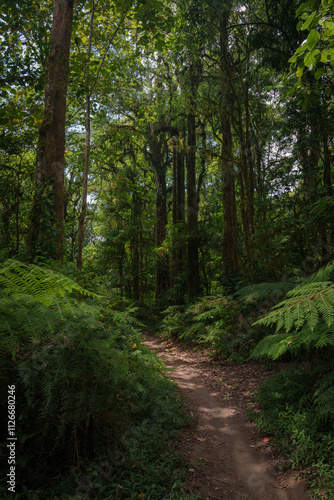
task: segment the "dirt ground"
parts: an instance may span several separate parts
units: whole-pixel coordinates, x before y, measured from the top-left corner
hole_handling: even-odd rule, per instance
[[[254,364],[240,365],[226,364],[214,364],[206,352],[195,352],[180,345],[172,340],[164,340],[144,332],[144,344],[157,351],[158,355],[163,358],[169,371],[169,375],[178,385],[185,399],[187,411],[193,416],[191,424],[184,433],[179,445],[180,451],[186,455],[189,463],[188,473],[185,484],[187,492],[197,495],[201,500],[306,500],[310,498],[306,492],[306,482],[294,471],[286,470],[286,461],[272,448],[270,436],[263,435],[246,417],[246,409],[251,406],[256,408],[256,404],[252,400],[252,395],[261,381],[273,373],[266,370],[262,365]]]

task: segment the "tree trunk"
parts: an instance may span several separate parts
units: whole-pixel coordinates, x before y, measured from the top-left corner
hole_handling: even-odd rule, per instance
[[[187,117],[187,129],[188,134],[187,143],[187,225],[188,232],[187,251],[187,276],[188,298],[193,299],[199,295],[199,267],[198,248],[199,244],[198,235],[198,195],[196,185],[196,118],[195,114],[196,106],[196,94],[197,88],[195,71],[191,64],[189,72],[190,82],[190,108]]]
[[[156,280],[155,299],[158,304],[161,299],[162,294],[169,289],[169,262],[168,255],[163,245],[166,237],[167,217],[167,200],[166,177],[166,173],[167,165],[164,161],[164,156],[162,146],[162,138],[157,136],[157,131],[151,131],[149,143],[151,154],[151,160],[155,176],[156,194],[156,216],[155,243],[157,248],[156,269]]]
[[[324,160],[323,181],[323,183],[326,189],[326,192],[327,196],[332,196],[332,192],[333,192],[332,188],[331,175],[331,153],[328,142],[328,134],[323,134]]]
[[[91,127],[90,119],[91,109],[90,89],[89,82],[89,56],[91,53],[93,28],[95,9],[95,0],[92,0],[92,6],[90,24],[88,47],[88,61],[86,71],[86,102],[85,125],[85,154],[83,174],[82,185],[82,205],[81,212],[78,218],[78,242],[77,265],[78,269],[82,269],[83,262],[82,261],[82,254],[85,229],[85,222],[87,207],[87,192],[88,178],[90,154],[91,144],[90,145]]]
[[[175,303],[179,305],[183,304],[184,288],[183,277],[184,271],[183,267],[186,251],[184,243],[185,202],[185,187],[184,164],[184,154],[180,146],[180,138],[176,137],[173,141],[173,240],[172,263],[172,283],[175,290]]]
[[[230,293],[234,292],[235,284],[238,274],[238,256],[237,245],[238,241],[237,220],[237,214],[235,194],[235,175],[233,167],[233,150],[231,121],[229,116],[227,107],[224,98],[220,105],[220,118],[222,137],[221,157],[222,167],[222,187],[223,207],[224,221],[223,244],[223,278],[224,290]],[[227,28],[229,12],[226,12],[226,17],[221,21],[220,28],[221,69],[222,87],[222,93],[227,91],[229,83],[228,73],[229,69],[228,58],[228,33]]]
[[[133,297],[136,301],[140,301],[140,267],[139,230],[141,214],[141,202],[140,198],[136,192],[134,187],[133,189],[132,198],[133,207],[132,212],[132,221],[133,233],[130,241],[132,253],[132,281]]]
[[[28,253],[32,259],[39,254],[62,261],[64,250],[64,205],[65,131],[66,102],[69,67],[69,62],[74,0],[54,0],[53,21],[51,35],[51,44],[47,67],[45,98],[45,108],[43,121],[39,131],[36,159],[36,173],[35,177],[36,191],[34,198],[31,221],[27,243]]]
[[[140,306],[142,307],[144,304],[144,262],[143,235],[142,218],[140,215],[139,222],[139,264],[140,286]]]
[[[324,151],[323,155],[324,159],[323,176],[323,182],[325,190],[326,196],[332,196],[333,193],[331,179],[331,153],[328,142],[328,135],[325,131],[322,138]],[[329,225],[324,221],[320,227],[321,249],[322,256],[321,257],[321,265],[323,266],[327,264],[332,258],[331,244],[330,236]]]
[[[222,161],[222,185],[223,207],[224,220],[223,243],[223,260],[224,282],[224,289],[229,293],[234,293],[235,284],[238,274],[238,255],[237,244],[238,240],[237,219],[237,215],[235,195],[235,176],[233,168],[232,149],[232,133],[230,120],[225,110],[221,115],[222,141],[221,155]]]
[[[241,195],[243,206],[243,222],[244,238],[247,260],[248,273],[252,276],[254,268],[253,246],[254,226],[254,174],[253,157],[251,143],[250,120],[249,86],[250,73],[249,72],[249,54],[247,54],[247,59],[246,80],[244,90],[245,122],[245,132],[241,134],[239,138],[240,142],[241,158],[241,177],[240,182],[243,183],[242,195]],[[243,121],[241,117],[241,125]]]

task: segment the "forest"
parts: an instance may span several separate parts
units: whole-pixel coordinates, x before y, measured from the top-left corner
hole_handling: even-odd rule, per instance
[[[179,392],[165,373],[163,362],[142,343],[142,331],[176,340],[194,349],[207,349],[215,364],[260,363],[276,372],[255,393],[262,412],[249,411],[249,418],[273,438],[291,466],[307,474],[310,498],[334,500],[334,104],[334,0],[62,0],[3,0],[0,15],[0,358],[1,424],[0,463],[8,478],[0,484],[0,495],[16,499],[108,499],[195,500],[182,484],[187,466],[174,448],[189,419]]]

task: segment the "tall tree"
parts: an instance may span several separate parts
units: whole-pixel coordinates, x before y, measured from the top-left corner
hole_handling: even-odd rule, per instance
[[[199,203],[196,185],[196,153],[197,149],[196,138],[196,97],[198,85],[198,72],[193,63],[190,63],[189,72],[189,108],[187,118],[187,158],[186,162],[187,170],[187,227],[188,231],[187,252],[187,276],[188,298],[191,299],[199,295],[199,272],[198,249],[198,215]]]
[[[173,228],[173,239],[172,262],[172,284],[175,289],[175,302],[178,304],[182,303],[184,294],[183,278],[184,270],[183,268],[186,256],[186,251],[184,238],[185,208],[185,184],[184,151],[181,144],[181,139],[180,134],[173,141]]]
[[[95,0],[92,0],[90,24],[89,28],[88,51],[88,62],[86,66],[85,73],[86,100],[85,121],[85,152],[83,173],[82,186],[82,205],[80,214],[78,218],[78,240],[77,263],[77,268],[82,269],[82,253],[84,238],[86,213],[87,209],[87,192],[88,178],[91,143],[91,91],[89,81],[89,60],[92,48],[92,40],[94,20],[95,10]]]
[[[224,216],[223,247],[223,271],[224,289],[227,291],[233,291],[235,282],[238,274],[238,253],[237,246],[238,240],[237,215],[235,193],[235,175],[233,161],[233,145],[231,121],[226,97],[229,93],[230,77],[227,72],[231,72],[231,66],[229,61],[228,42],[228,25],[231,8],[231,2],[228,2],[224,10],[220,11],[221,17],[219,27],[220,53],[220,64],[221,94],[222,96],[220,104],[221,146],[222,182],[223,212]]]
[[[167,250],[163,245],[165,241],[167,232],[167,198],[166,175],[168,162],[167,153],[167,143],[165,133],[170,130],[168,126],[160,125],[150,130],[148,143],[150,150],[150,160],[154,171],[156,191],[156,216],[155,241],[157,249],[156,270],[156,282],[155,297],[157,304],[161,300],[162,294],[169,289],[169,259]]]
[[[47,257],[62,260],[64,249],[64,205],[65,131],[66,103],[68,80],[71,37],[72,32],[73,10],[74,0],[55,0],[54,4],[50,51],[48,59],[46,75],[45,104],[44,117],[40,128],[37,148],[35,181],[36,189],[32,212],[31,223],[28,238],[28,253],[32,259],[40,252],[44,253]]]

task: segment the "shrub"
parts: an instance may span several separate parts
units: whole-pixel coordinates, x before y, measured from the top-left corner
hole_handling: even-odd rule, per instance
[[[313,498],[332,500],[334,497],[333,493],[334,479],[334,432],[332,427],[318,420],[309,391],[313,383],[313,376],[308,366],[293,368],[275,375],[263,383],[257,392],[257,399],[261,405],[261,411],[250,410],[249,415],[266,434],[272,434],[274,443],[285,453],[293,468],[304,469],[307,474]]]
[[[177,431],[185,422],[181,401],[176,394],[174,384],[161,376],[162,365],[148,349],[141,345],[138,329],[140,325],[133,315],[136,311],[131,307],[120,311],[101,297],[86,291],[71,279],[55,271],[14,261],[7,261],[0,270],[0,316],[1,320],[0,353],[2,362],[1,399],[3,406],[7,400],[7,384],[16,385],[16,430],[20,451],[17,458],[17,489],[26,498],[43,499],[65,497],[94,498],[104,496],[112,498],[136,498],[144,491],[152,491],[156,498],[162,498],[173,489],[183,496],[180,480],[180,472],[176,472],[177,460],[169,451],[169,440],[174,439]],[[0,459],[3,470],[7,469],[6,435],[1,438]],[[162,455],[161,464],[168,471],[160,478],[152,472]],[[6,408],[1,408],[2,429],[7,429]],[[105,474],[98,473],[102,466]]]

